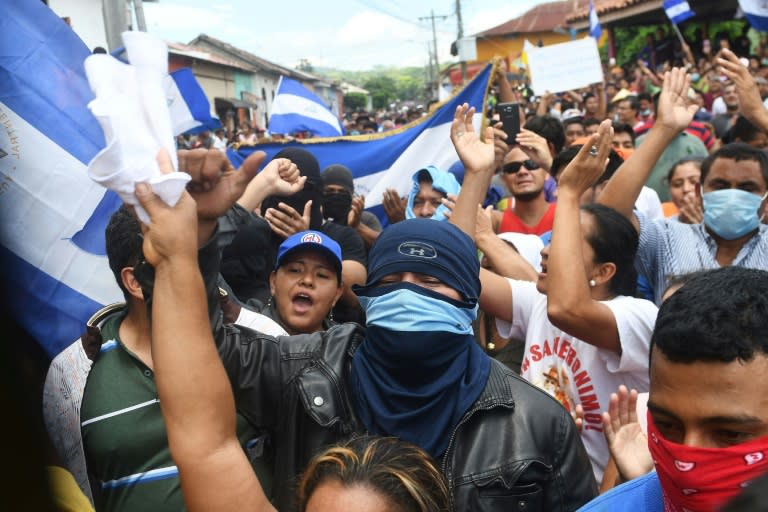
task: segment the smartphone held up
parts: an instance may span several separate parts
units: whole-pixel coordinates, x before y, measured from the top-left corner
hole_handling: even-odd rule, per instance
[[[506,142],[510,145],[515,144],[516,138],[520,130],[521,125],[520,118],[520,104],[511,102],[497,104],[496,108],[502,123],[502,128],[507,136]]]

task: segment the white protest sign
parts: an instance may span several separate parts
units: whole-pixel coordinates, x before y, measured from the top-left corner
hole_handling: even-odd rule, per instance
[[[536,95],[541,95],[547,91],[555,93],[576,89],[603,81],[603,73],[596,41],[591,36],[574,41],[542,47],[531,47],[527,49],[526,53],[531,80],[531,86]]]

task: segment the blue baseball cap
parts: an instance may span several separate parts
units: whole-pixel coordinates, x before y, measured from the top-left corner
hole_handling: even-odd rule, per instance
[[[317,250],[326,254],[332,262],[340,280],[342,268],[342,260],[341,249],[338,243],[329,236],[317,231],[309,230],[296,233],[287,238],[279,247],[275,265],[275,270],[282,265],[286,257],[300,250]]]

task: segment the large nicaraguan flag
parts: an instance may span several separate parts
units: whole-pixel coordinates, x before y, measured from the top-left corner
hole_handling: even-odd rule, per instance
[[[355,193],[366,196],[366,208],[372,209],[379,217],[383,217],[382,200],[385,189],[393,188],[403,197],[411,189],[411,175],[430,164],[442,170],[451,170],[461,175],[463,171],[458,156],[450,140],[450,128],[457,106],[466,103],[476,108],[474,122],[476,131],[480,129],[493,67],[490,63],[464,89],[429,115],[395,130],[378,134],[299,140],[283,143],[271,143],[251,145],[228,150],[228,156],[235,166],[239,166],[248,155],[255,151],[266,151],[268,160],[285,147],[298,146],[311,152],[318,159],[321,170],[332,164],[342,164],[349,168],[355,177]]]
[[[695,14],[691,9],[688,2],[685,0],[664,0],[663,5],[666,14],[672,23],[679,24],[690,18],[695,16]]]
[[[293,134],[297,132],[310,132],[317,137],[330,137],[342,135],[343,131],[338,118],[329,110],[322,100],[298,82],[289,78],[281,77],[273,100],[268,128],[271,133],[282,134]]]
[[[739,0],[739,5],[744,14],[752,27],[759,31],[768,32],[768,4],[763,0]]]
[[[5,303],[16,319],[53,356],[83,333],[86,320],[101,306],[123,299],[107,263],[104,232],[110,216],[121,204],[121,198],[90,180],[87,171],[88,163],[105,145],[102,129],[86,106],[94,97],[85,76],[84,61],[91,52],[66,23],[40,1],[14,1],[7,4],[0,21],[0,275]],[[174,133],[179,133],[206,121],[192,118],[206,114],[210,118],[209,105],[200,103],[201,88],[190,88],[192,73],[184,71],[165,78],[166,97],[171,111]]]
[[[102,130],[86,106],[93,96],[85,77],[83,61],[91,53],[69,26],[41,2],[8,2],[0,19],[0,216],[0,253],[2,260],[0,267],[5,303],[16,319],[53,356],[84,332],[84,322],[102,305],[121,299],[121,294],[109,269],[104,249],[102,216],[108,217],[120,204],[120,198],[91,181],[86,172],[88,162],[104,145]],[[93,229],[101,228],[100,245]]]

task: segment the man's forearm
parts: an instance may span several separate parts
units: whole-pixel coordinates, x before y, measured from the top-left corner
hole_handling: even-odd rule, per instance
[[[158,392],[171,446],[185,453],[192,451],[207,452],[222,444],[234,434],[234,402],[231,389],[213,341],[207,315],[203,281],[195,259],[177,257],[155,269],[155,280],[152,311],[152,348]]]

